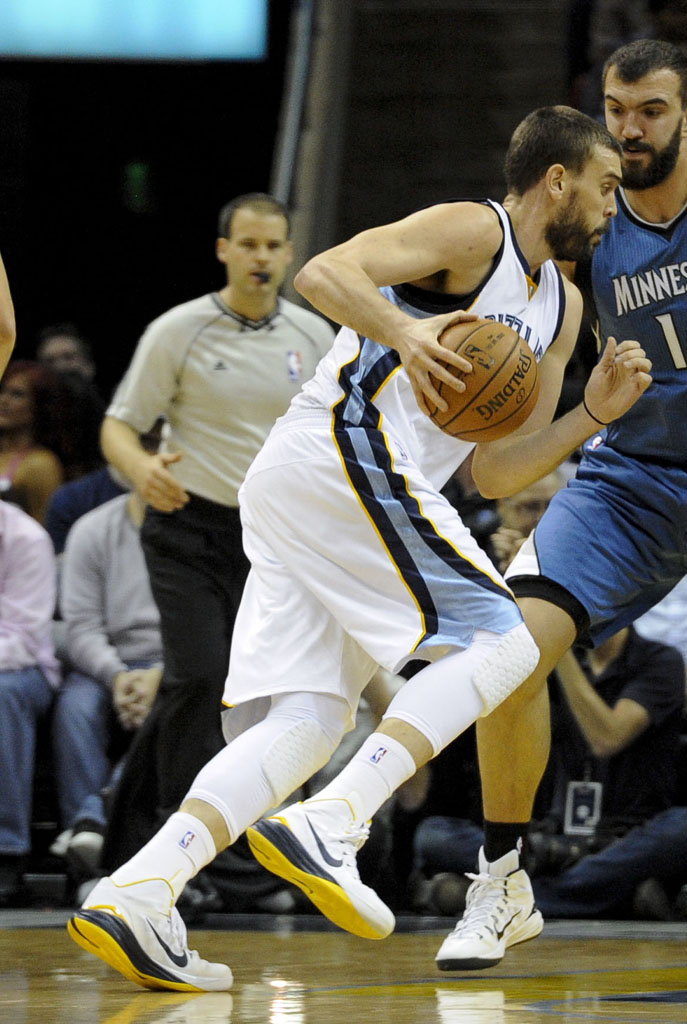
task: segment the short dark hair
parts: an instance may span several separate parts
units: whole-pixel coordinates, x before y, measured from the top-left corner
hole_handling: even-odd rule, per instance
[[[640,39],[627,44],[614,51],[605,62],[602,73],[602,83],[604,87],[610,69],[614,68],[619,79],[626,83],[634,83],[651,72],[666,69],[675,73],[681,81],[681,102],[683,109],[687,104],[687,57],[681,48],[667,41],[656,39]]]
[[[237,210],[246,207],[261,215],[280,215],[285,218],[287,225],[287,236],[290,231],[290,218],[288,209],[284,204],[269,194],[260,192],[252,192],[236,197],[224,205],[218,214],[218,236],[224,238],[230,237],[231,227],[234,215]]]
[[[504,169],[508,192],[521,196],[542,179],[551,165],[559,163],[577,175],[581,173],[592,154],[595,147],[600,145],[621,154],[621,147],[608,130],[601,124],[582,112],[567,106],[559,105],[538,108],[528,115],[515,129],[506,155]]]

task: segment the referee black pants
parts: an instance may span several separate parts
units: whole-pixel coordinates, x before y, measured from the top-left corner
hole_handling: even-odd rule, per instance
[[[150,713],[136,734],[127,756],[126,766],[113,797],[103,855],[103,865],[109,872],[125,861],[150,838],[171,813],[178,808],[197,773],[223,746],[220,719],[222,694],[227,673],[232,629],[250,564],[243,553],[239,511],[192,495],[188,505],[172,515],[148,508],[140,534],[153,594],[160,613],[164,663],[162,682]]]

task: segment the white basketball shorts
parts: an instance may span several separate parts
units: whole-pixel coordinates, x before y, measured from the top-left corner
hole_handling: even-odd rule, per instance
[[[252,565],[234,628],[230,665],[224,698],[227,706],[280,692],[304,690],[335,693],[348,701],[353,717],[361,693],[378,664],[395,673],[410,659],[434,660],[454,649],[466,648],[478,627],[505,634],[522,620],[510,590],[451,505],[436,491],[393,438],[381,431],[357,427],[334,431],[324,418],[290,416],[278,425],[250,468],[240,493],[244,546]]]

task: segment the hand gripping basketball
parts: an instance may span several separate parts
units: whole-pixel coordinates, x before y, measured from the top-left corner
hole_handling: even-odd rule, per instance
[[[443,412],[435,406],[429,409],[430,419],[445,432],[459,439],[479,442],[496,440],[509,434],[523,424],[535,407],[539,389],[539,378],[536,359],[525,340],[511,328],[495,321],[481,320],[451,325],[443,331],[440,337],[441,344],[470,361],[473,367],[473,372],[464,375],[453,366],[445,364],[451,373],[464,381],[466,390],[459,392],[433,377],[432,382],[449,407]]]

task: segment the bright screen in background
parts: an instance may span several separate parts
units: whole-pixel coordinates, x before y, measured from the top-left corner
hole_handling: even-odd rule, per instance
[[[260,60],[267,54],[267,0],[0,0],[0,56],[13,57],[191,60]]]

